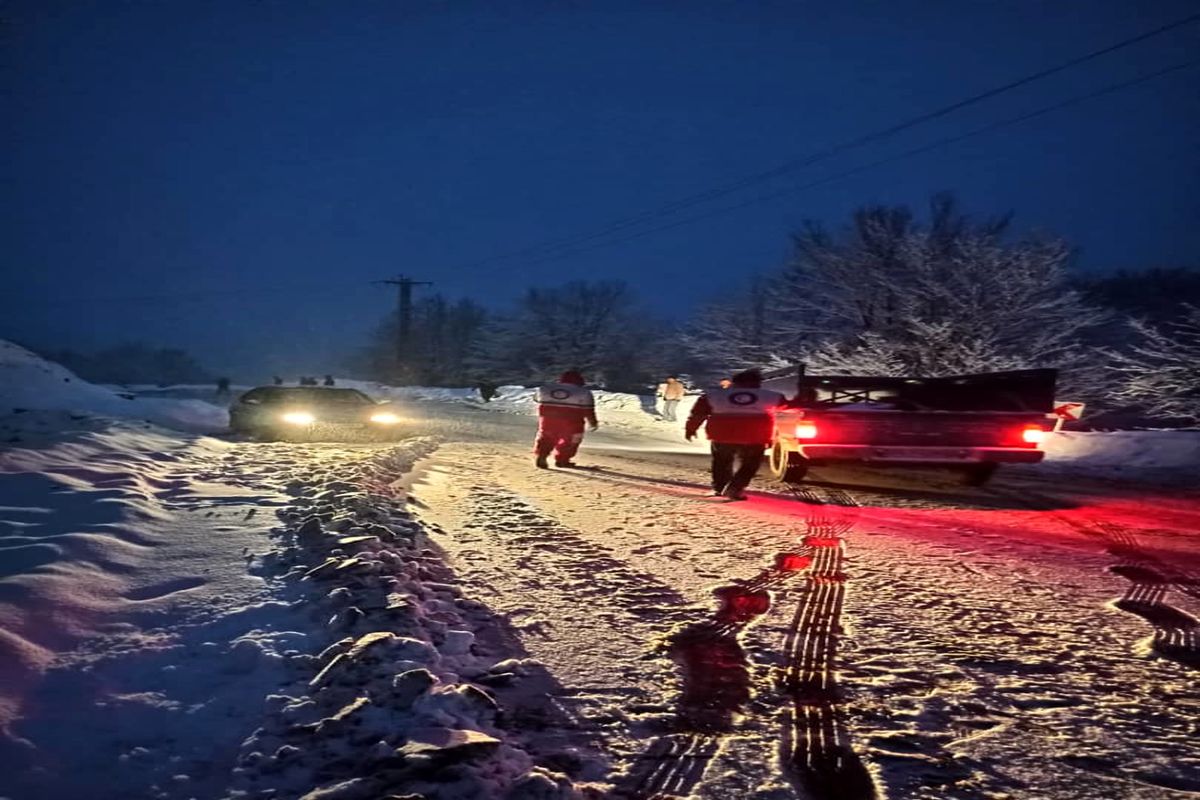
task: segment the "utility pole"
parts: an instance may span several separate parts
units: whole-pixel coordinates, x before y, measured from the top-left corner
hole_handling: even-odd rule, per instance
[[[414,280],[403,275],[394,278],[374,282],[383,285],[392,285],[397,287],[397,320],[396,359],[397,377],[403,377],[404,358],[407,350],[411,333],[412,317],[412,291],[414,286],[432,286],[432,282]]]

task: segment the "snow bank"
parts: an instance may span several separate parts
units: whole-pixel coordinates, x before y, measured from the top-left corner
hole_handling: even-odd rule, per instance
[[[194,475],[207,462],[219,460],[230,445],[215,440],[180,436],[139,423],[49,410],[0,417],[0,434],[10,446],[0,452],[0,702],[0,795],[16,797],[166,798],[213,797],[224,790],[238,744],[257,726],[263,697],[288,677],[286,652],[298,636],[286,604],[263,601],[263,580],[247,575],[245,553],[262,540],[266,525],[254,514],[279,498],[200,482]],[[236,660],[239,640],[248,637],[261,641],[264,657],[251,663]]]
[[[0,717],[0,795],[7,797],[89,797],[95,800],[216,798],[371,798],[418,793],[427,800],[578,800],[601,769],[596,757],[551,736],[546,743],[509,722],[531,707],[503,700],[506,692],[552,695],[550,678],[501,635],[505,621],[455,587],[455,578],[406,509],[396,481],[436,445],[428,438],[372,449],[287,444],[240,444],[176,436],[132,422],[78,416],[69,438],[0,451]],[[33,411],[0,419],[0,434],[15,420],[55,430],[73,418],[69,412]]]
[[[437,800],[545,798],[549,800],[579,799],[579,788],[569,776],[546,767],[506,726],[504,712],[490,687],[526,680],[527,674],[504,654],[490,654],[476,642],[491,615],[483,605],[464,597],[438,553],[428,548],[421,525],[411,518],[392,485],[435,445],[430,439],[415,439],[394,448],[352,458],[343,450],[338,464],[318,461],[324,451],[308,450],[308,459],[298,459],[295,446],[271,445],[237,453],[227,467],[235,477],[274,484],[284,481],[295,499],[279,513],[278,546],[261,559],[262,572],[282,584],[313,622],[303,657],[307,664],[297,679],[267,698],[266,718],[261,728],[244,741],[229,798],[283,797],[322,800],[414,796]],[[581,763],[579,753],[558,751],[556,763]],[[301,468],[282,476],[277,468],[290,460]]]
[[[1193,475],[1200,473],[1200,430],[1161,430],[1156,431],[1068,432],[1061,432],[1050,435],[1044,447],[1048,462],[1093,467],[1154,468],[1169,469],[1190,468],[1194,470]]]
[[[32,410],[65,411],[111,417],[143,420],[174,429],[195,432],[215,432],[228,428],[228,415],[226,410],[215,405],[197,400],[133,397],[84,381],[66,369],[8,341],[0,340],[0,416]]]

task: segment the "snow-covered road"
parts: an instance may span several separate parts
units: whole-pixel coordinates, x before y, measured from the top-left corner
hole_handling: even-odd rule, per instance
[[[588,437],[578,470],[535,470],[530,458],[533,418],[462,403],[410,401],[411,439],[397,446],[295,445],[170,438],[117,425],[56,444],[13,449],[0,464],[6,570],[0,580],[4,646],[24,660],[3,665],[0,797],[367,799],[398,794],[441,800],[570,800],[574,798],[838,799],[845,798],[1182,798],[1200,792],[1197,668],[1200,664],[1200,497],[1195,489],[1167,489],[1053,470],[1011,470],[986,489],[963,488],[952,476],[820,472],[796,495],[762,477],[749,503],[705,500],[705,455],[668,425],[606,427]]]
[[[610,760],[618,794],[630,797],[1036,797],[1040,798],[1161,797],[1200,791],[1200,754],[1195,746],[1200,648],[1195,614],[1200,583],[1200,505],[1195,494],[1014,469],[986,489],[963,488],[951,476],[826,472],[796,497],[765,480],[749,504],[716,504],[703,498],[705,459],[675,446],[610,433],[592,438],[579,460],[591,469],[546,472],[533,469],[528,454],[529,420],[462,411],[476,429],[442,446],[409,481],[413,501],[466,591],[512,621],[523,647],[563,684],[561,700]],[[455,412],[431,409],[426,412],[447,426]]]

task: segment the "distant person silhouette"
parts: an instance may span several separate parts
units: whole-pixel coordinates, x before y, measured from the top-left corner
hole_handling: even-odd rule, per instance
[[[658,386],[657,396],[662,399],[662,417],[667,421],[677,421],[676,410],[679,404],[685,395],[686,389],[674,374],[666,377],[666,381]]]

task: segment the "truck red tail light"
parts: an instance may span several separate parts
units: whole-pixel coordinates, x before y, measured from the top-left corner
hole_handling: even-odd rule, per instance
[[[1028,444],[1039,444],[1043,442],[1045,438],[1045,430],[1038,426],[1031,425],[1025,427],[1022,432],[1022,441]]]
[[[797,423],[795,430],[795,437],[798,439],[816,439],[818,434],[818,429],[814,421],[801,421]]]

